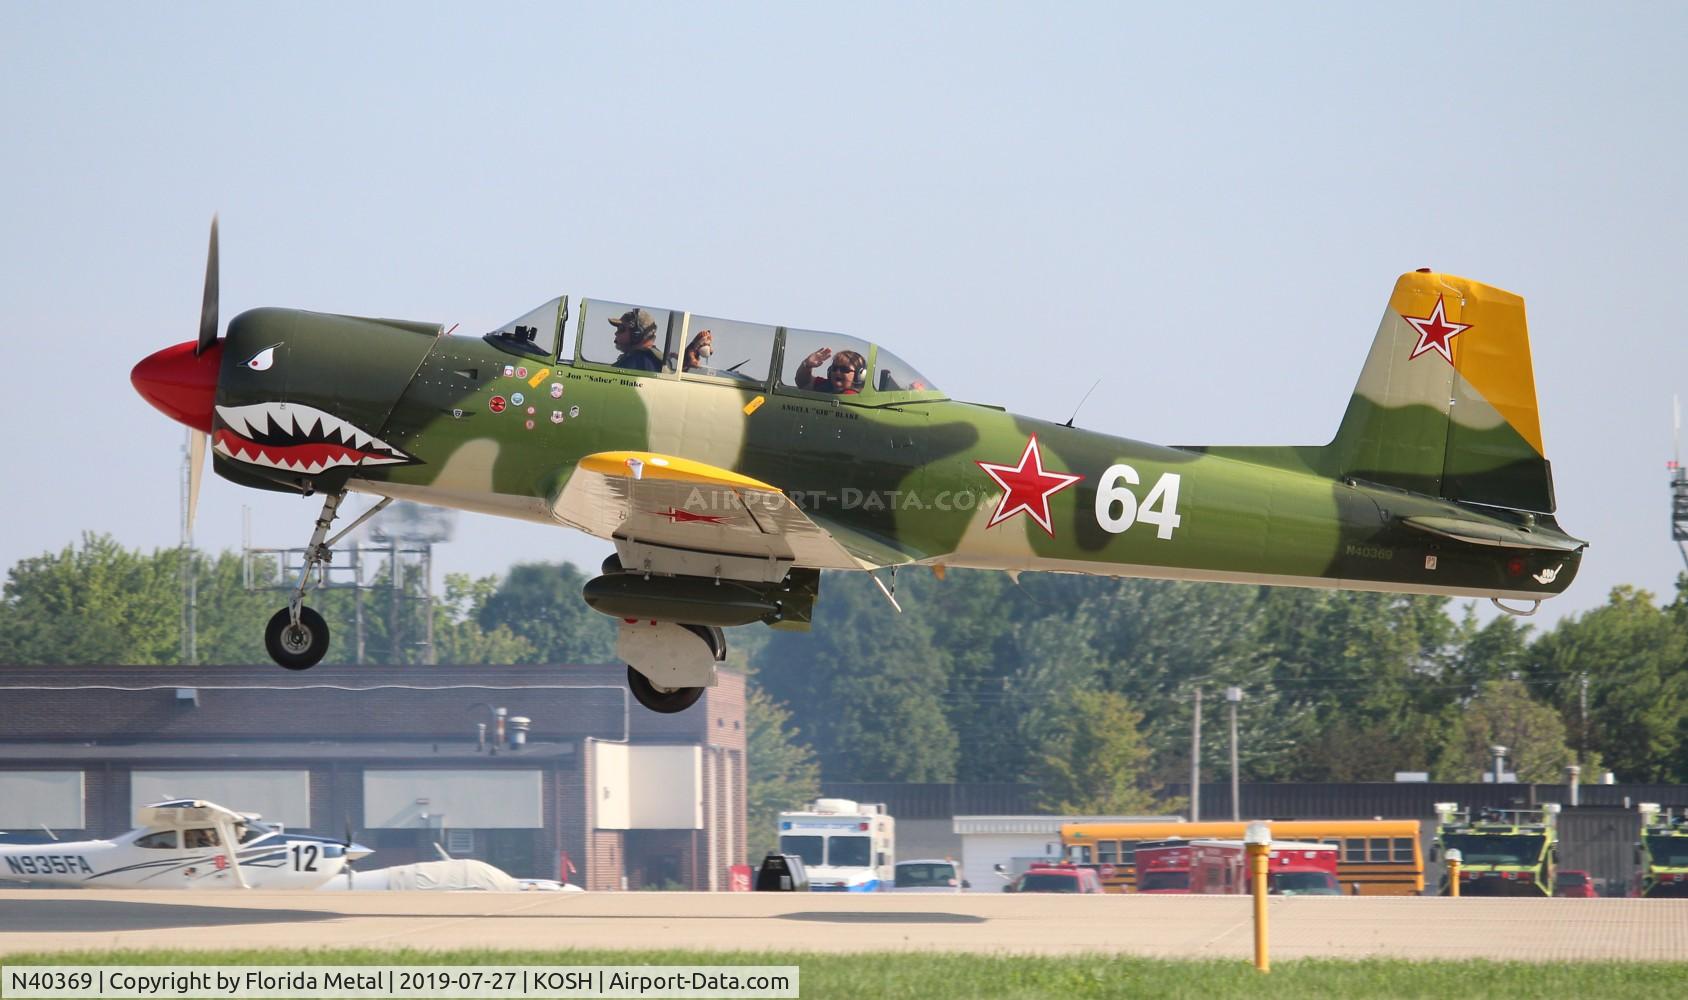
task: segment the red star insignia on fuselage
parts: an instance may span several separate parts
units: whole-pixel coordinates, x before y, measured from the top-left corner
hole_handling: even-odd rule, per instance
[[[977,465],[1003,489],[1004,493],[987,526],[993,527],[1016,513],[1024,511],[1050,536],[1054,537],[1048,501],[1056,493],[1081,480],[1082,476],[1046,471],[1043,467],[1037,436],[1031,435],[1016,467],[976,461]]]
[[[722,524],[729,520],[729,516],[700,514],[676,508],[672,507],[663,511],[653,511],[652,513],[661,517],[667,517],[671,523],[677,523],[698,522],[712,524]]]
[[[1403,315],[1403,319],[1417,331],[1419,339],[1408,359],[1411,360],[1428,351],[1434,350],[1441,354],[1449,363],[1453,362],[1449,342],[1451,338],[1471,328],[1471,324],[1450,323],[1445,319],[1444,299],[1440,294],[1436,304],[1428,317],[1418,318]]]

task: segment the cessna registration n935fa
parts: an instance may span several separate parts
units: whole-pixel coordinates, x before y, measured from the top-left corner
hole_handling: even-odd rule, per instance
[[[1350,404],[1331,443],[1320,446],[1166,448],[954,400],[887,348],[838,334],[764,325],[621,302],[557,297],[483,337],[445,336],[440,325],[272,308],[243,312],[218,337],[215,221],[199,337],[142,360],[131,377],[142,396],[209,442],[216,473],[242,485],[325,497],[297,588],[266,631],[271,656],[294,670],[317,663],[330,641],[324,620],[302,602],[347,492],[407,500],[573,527],[614,542],[616,554],[583,590],[587,604],[622,621],[618,643],[634,695],[653,711],[678,712],[695,702],[726,652],[722,626],[808,627],[822,571],[960,567],[1362,589],[1538,602],[1568,587],[1586,545],[1558,528],[1549,463],[1544,457],[1522,299],[1473,280],[1422,270],[1398,278]]]
[[[0,878],[92,888],[131,889],[315,889],[342,873],[348,863],[373,852],[350,841],[287,832],[278,825],[266,824],[255,814],[239,813],[203,800],[172,800],[137,809],[137,828],[111,839],[11,845],[0,840]]]

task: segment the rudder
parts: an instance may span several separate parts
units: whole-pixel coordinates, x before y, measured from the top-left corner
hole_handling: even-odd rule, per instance
[[[1501,289],[1448,274],[1420,271],[1399,277],[1336,439],[1324,450],[1339,474],[1457,501],[1548,513],[1555,509],[1550,468],[1543,451],[1523,299]]]

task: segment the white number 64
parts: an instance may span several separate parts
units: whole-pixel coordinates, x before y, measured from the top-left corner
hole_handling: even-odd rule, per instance
[[[1140,506],[1135,494],[1127,487],[1140,485],[1138,472],[1131,465],[1117,464],[1108,468],[1100,478],[1095,497],[1095,516],[1099,525],[1110,533],[1122,533],[1138,521],[1156,525],[1158,539],[1170,539],[1182,521],[1177,509],[1181,476],[1175,473],[1165,473],[1157,480]]]

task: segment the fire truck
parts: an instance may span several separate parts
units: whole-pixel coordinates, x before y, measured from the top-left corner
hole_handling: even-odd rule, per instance
[[[1146,894],[1186,894],[1190,892],[1191,841],[1185,839],[1174,839],[1165,841],[1140,843],[1135,850],[1136,878],[1135,892]]]
[[[1267,891],[1273,895],[1342,895],[1337,875],[1338,850],[1335,845],[1311,842],[1273,842],[1269,849]],[[1189,892],[1197,894],[1252,894],[1252,876],[1244,842],[1239,840],[1194,841],[1190,845]]]
[[[1658,803],[1639,803],[1642,824],[1641,839],[1636,846],[1636,860],[1638,867],[1636,890],[1640,896],[1648,898],[1688,898],[1688,811],[1661,810]]]
[[[1461,852],[1460,896],[1512,896],[1543,897],[1552,895],[1557,861],[1556,821],[1561,806],[1552,802],[1533,809],[1496,809],[1461,810],[1457,803],[1437,803],[1438,825],[1436,846],[1431,861],[1455,848]],[[1439,888],[1439,895],[1451,894],[1445,873]]]

